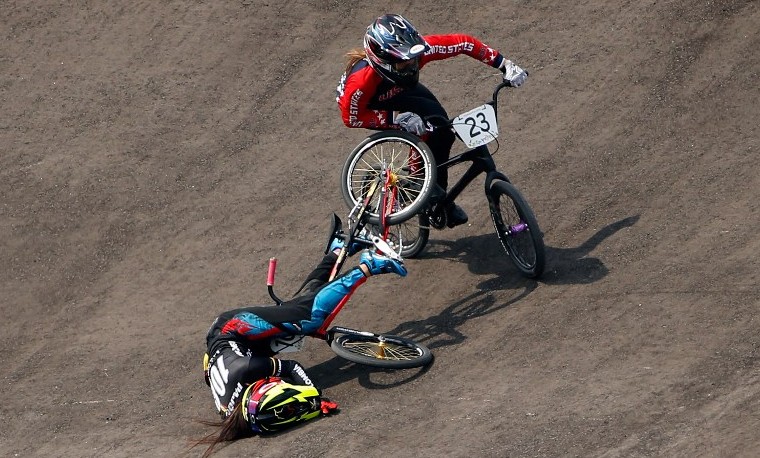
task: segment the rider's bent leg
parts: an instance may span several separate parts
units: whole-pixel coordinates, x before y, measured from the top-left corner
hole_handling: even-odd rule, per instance
[[[324,322],[327,317],[334,311],[337,306],[354,292],[367,278],[363,272],[357,267],[351,270],[342,276],[324,286],[314,297],[311,312],[311,318],[300,322],[302,333],[307,334],[316,331]]]
[[[346,273],[316,290],[308,288],[311,282],[306,283],[308,291],[279,306],[269,307],[256,307],[246,309],[237,316],[239,322],[244,322],[247,330],[246,335],[255,335],[266,337],[276,334],[278,331],[296,334],[309,334],[319,329],[330,314],[356,290],[368,278],[361,267],[355,267]],[[406,275],[406,270],[402,264],[389,258],[376,254],[367,252],[361,256],[361,262],[368,270],[369,274],[376,274],[392,272],[402,276]],[[334,262],[336,254],[330,252],[324,259]],[[317,276],[311,279],[316,283],[321,283],[321,278]]]
[[[338,255],[332,252],[328,252],[314,269],[307,277],[299,289],[294,295],[294,297],[303,294],[313,293],[326,283],[329,279],[333,267]]]
[[[364,272],[361,267],[354,268],[323,287],[317,292],[312,301],[310,318],[298,321],[297,325],[300,329],[299,333],[308,334],[317,330],[322,326],[326,318],[362,284],[366,281],[368,275],[387,273],[395,273],[403,277],[408,273],[402,263],[378,254],[364,251],[361,257],[361,263],[369,273]],[[296,298],[303,306],[305,297]],[[283,322],[284,327],[294,326]]]
[[[357,267],[325,285],[323,278],[317,274],[318,269],[313,272],[314,276],[304,284],[299,295],[277,306],[251,307],[243,309],[236,317],[244,325],[247,332],[243,333],[251,338],[267,338],[280,333],[301,334],[309,334],[320,328],[326,319],[344,299],[352,293],[366,278],[362,271]],[[335,253],[329,253],[324,259],[335,261]],[[330,276],[328,271],[325,275]]]

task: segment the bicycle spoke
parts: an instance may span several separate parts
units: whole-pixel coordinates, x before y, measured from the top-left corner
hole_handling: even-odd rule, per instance
[[[355,353],[370,357],[382,359],[403,360],[412,360],[420,355],[412,349],[406,347],[395,345],[390,343],[386,343],[382,346],[374,342],[345,342],[343,347]]]
[[[532,210],[517,189],[509,183],[501,181],[495,181],[491,186],[489,192],[492,216],[497,233],[507,253],[521,272],[531,278],[536,278],[542,274],[545,262],[545,251],[541,233]]]

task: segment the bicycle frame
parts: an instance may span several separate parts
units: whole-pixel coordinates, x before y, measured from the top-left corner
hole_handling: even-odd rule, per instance
[[[350,211],[348,217],[349,228],[348,237],[343,246],[329,278],[329,282],[337,277],[348,255],[348,247],[353,243],[362,243],[368,246],[372,246],[372,242],[362,237],[361,232],[367,226],[368,210],[378,191],[381,193],[380,200],[381,232],[383,240],[388,240],[389,226],[385,223],[387,213],[392,209],[396,201],[396,189],[393,185],[395,179],[388,169],[384,168],[381,172],[371,183],[365,199]],[[340,220],[336,215],[333,225],[340,224]],[[334,227],[333,233],[337,232]]]
[[[448,169],[465,162],[471,162],[470,166],[455,184],[449,189],[444,198],[435,204],[435,209],[443,208],[447,204],[453,202],[476,177],[485,172],[486,176],[484,186],[487,191],[494,179],[500,179],[509,182],[508,177],[503,173],[497,170],[496,165],[488,148],[486,145],[481,145],[450,158],[446,161],[437,165],[437,169]],[[498,120],[498,96],[500,91],[506,87],[512,87],[506,82],[501,82],[495,89],[492,96],[492,100],[486,103],[492,106]],[[435,128],[443,128],[452,126],[454,119],[447,119],[440,116],[430,116],[425,119],[440,119],[446,121]]]
[[[494,179],[500,179],[509,182],[508,177],[504,174],[496,169],[495,163],[487,147],[484,145],[468,150],[453,157],[437,166],[439,168],[449,168],[465,162],[471,162],[470,166],[460,178],[449,190],[441,201],[436,203],[437,207],[453,202],[464,190],[470,183],[482,173],[486,173],[485,188],[487,190]]]

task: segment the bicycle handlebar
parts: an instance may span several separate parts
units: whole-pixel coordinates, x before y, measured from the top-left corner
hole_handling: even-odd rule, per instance
[[[430,115],[424,117],[424,120],[428,122],[433,129],[444,127],[451,127],[455,118],[450,119],[440,115]],[[492,101],[485,102],[493,107],[498,119],[498,96],[500,91],[505,88],[512,88],[513,86],[507,81],[501,81],[496,87],[493,92]],[[433,122],[429,122],[437,120],[442,121],[440,124]]]
[[[497,85],[493,93],[491,104],[493,107],[496,112],[497,110],[497,105],[498,95],[501,90],[506,87],[512,88],[513,87],[509,81],[502,81],[501,83]]]
[[[267,278],[267,286],[273,286],[274,284],[275,275],[276,271],[277,260],[274,256],[269,259],[268,273]]]
[[[283,302],[274,292],[273,287],[275,279],[275,274],[276,270],[277,260],[275,257],[271,257],[269,261],[268,271],[267,278],[267,286],[270,297],[274,300],[277,305],[281,305]]]

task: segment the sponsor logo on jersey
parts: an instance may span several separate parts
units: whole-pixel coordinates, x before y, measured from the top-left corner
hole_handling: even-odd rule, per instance
[[[310,386],[314,386],[312,382],[304,370],[300,365],[296,365],[294,368],[294,372],[296,372],[301,378],[304,382],[306,384]]]
[[[227,410],[231,412],[232,411],[233,411],[238,399],[237,399],[240,395],[243,390],[243,385],[239,382],[238,381],[237,385],[230,398],[230,400],[227,405]]]
[[[379,101],[385,101],[397,95],[402,92],[403,92],[404,88],[397,86],[395,86],[385,93],[380,95],[378,98]]]
[[[358,104],[360,99],[364,94],[362,90],[356,90],[351,96],[349,110],[349,121],[351,125],[357,127],[361,127],[363,123],[358,120],[358,116],[359,110]]]
[[[441,54],[450,54],[473,51],[474,47],[474,43],[470,42],[465,42],[452,45],[431,45],[429,50],[426,54],[436,53]]]
[[[232,341],[229,342],[231,348],[235,354],[241,357],[244,357],[244,355],[240,349],[237,343],[238,342]]]

